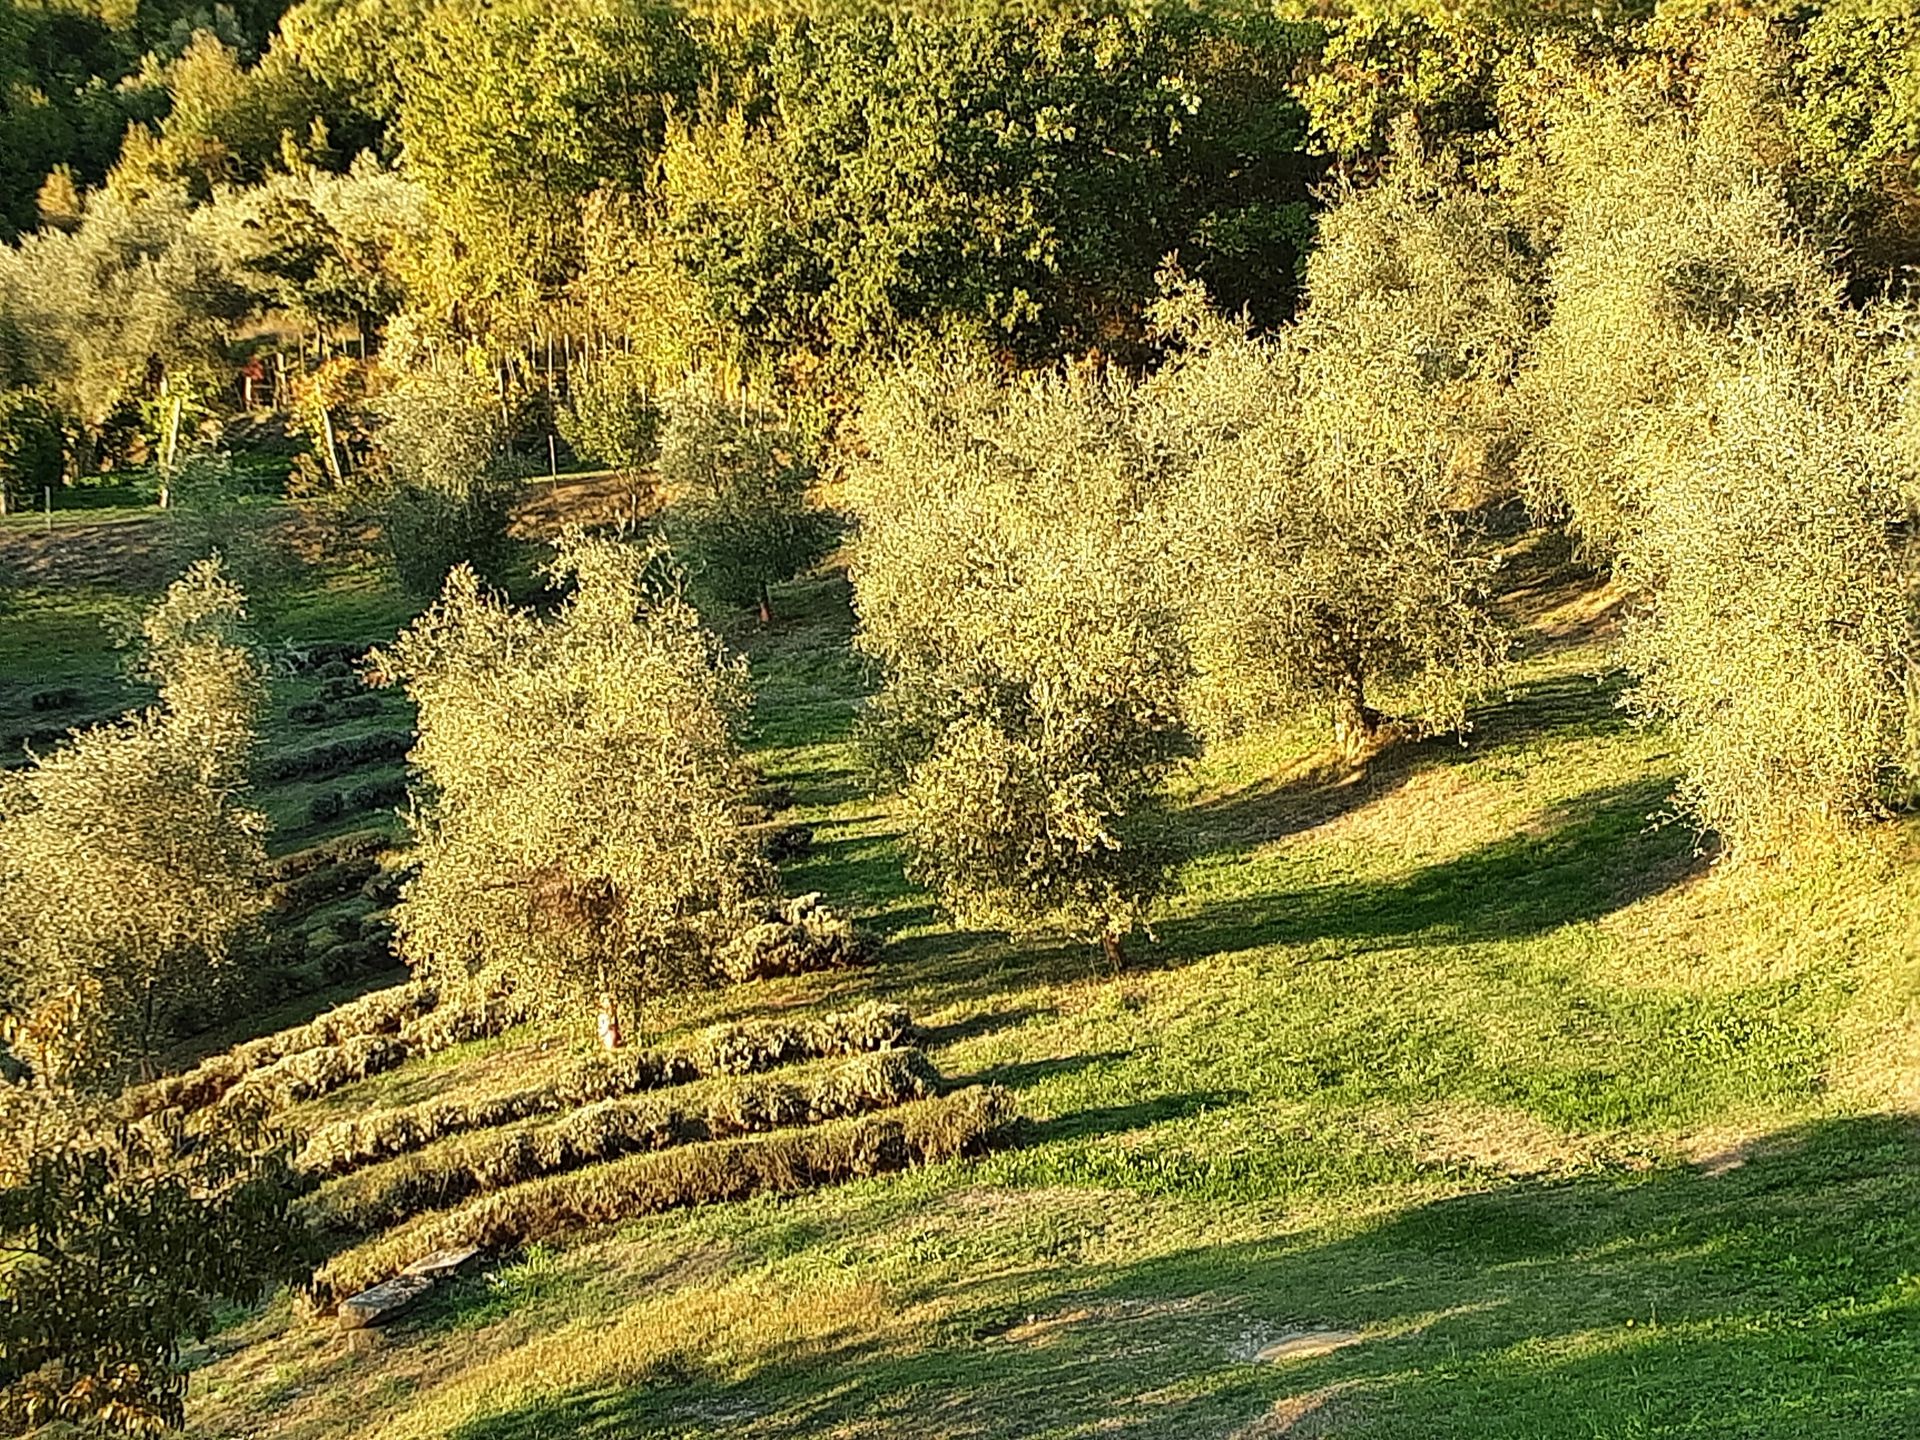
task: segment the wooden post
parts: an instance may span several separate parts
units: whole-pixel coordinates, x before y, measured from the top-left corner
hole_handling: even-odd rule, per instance
[[[170,478],[177,456],[179,433],[183,411],[183,397],[175,395],[170,412],[167,437],[163,452],[162,465],[163,482],[159,493],[159,505],[163,510],[170,507]]]
[[[335,442],[335,434],[328,407],[323,403],[320,408],[322,417],[328,469],[337,485],[344,479]]]
[[[548,441],[550,464],[550,478],[557,483],[557,449],[555,436],[549,432]]]
[[[51,487],[43,487],[45,511],[45,530],[48,535],[52,534],[51,500]]]

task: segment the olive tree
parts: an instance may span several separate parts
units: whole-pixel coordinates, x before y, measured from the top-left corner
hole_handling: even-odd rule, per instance
[[[1914,590],[1920,564],[1911,539],[1915,499],[1912,458],[1896,443],[1899,393],[1888,368],[1858,338],[1842,328],[1807,325],[1743,344],[1674,403],[1631,453],[1639,493],[1635,526],[1622,538],[1618,568],[1642,600],[1628,631],[1626,656],[1638,679],[1628,701],[1639,712],[1664,723],[1685,770],[1678,797],[1687,812],[1736,854],[1787,854],[1883,812],[1888,801],[1910,794],[1920,760],[1920,668],[1916,668]]]
[[[713,952],[768,879],[741,818],[750,782],[735,736],[746,702],[744,663],[726,654],[679,596],[659,550],[576,536],[561,544],[551,574],[573,588],[550,618],[512,607],[484,590],[470,566],[455,567],[438,602],[373,661],[377,678],[402,682],[419,707],[419,738],[410,758],[417,786],[413,821],[419,866],[394,912],[400,949],[419,973],[439,983],[506,985],[560,1009],[599,1005],[606,1020],[634,1019],[649,994],[704,977]]]
[[[1552,101],[1536,152],[1515,163],[1517,189],[1548,259],[1549,313],[1521,387],[1528,434],[1520,471],[1529,500],[1542,514],[1567,518],[1593,554],[1610,556],[1634,526],[1645,494],[1631,460],[1640,433],[1699,378],[1712,372],[1743,331],[1783,322],[1812,301],[1832,303],[1837,286],[1816,249],[1804,239],[1788,194],[1789,145],[1778,95],[1778,64],[1761,35],[1737,29],[1709,45],[1691,105],[1674,105],[1664,67],[1622,69]]]
[[[1145,583],[1142,453],[1127,419],[1131,393],[1125,385],[1058,378],[1005,389],[982,375],[948,372],[905,377],[869,400],[860,428],[869,455],[849,485],[861,528],[853,569],[860,644],[886,677],[871,724],[902,780],[912,872],[963,919],[1025,928],[1058,925],[1099,941],[1112,961],[1163,890],[1171,861],[1161,806],[1163,783],[1190,747],[1179,704],[1187,666],[1178,621]]]
[[[22,1023],[64,1015],[62,1024],[41,1024],[28,1060],[51,1077],[76,1082],[108,1078],[118,1061],[149,1058],[171,1014],[202,995],[234,961],[236,941],[264,907],[262,817],[247,807],[249,759],[261,689],[259,665],[242,641],[244,598],[211,559],[192,567],[145,617],[143,674],[159,688],[159,704],[116,723],[88,729],[0,782],[0,925],[11,960],[8,1009]]]
[[[1196,671],[1190,712],[1208,734],[1221,734],[1310,704],[1328,712],[1342,747],[1355,755],[1390,734],[1459,728],[1470,696],[1495,682],[1504,645],[1487,607],[1489,565],[1473,553],[1472,509],[1503,491],[1512,447],[1509,398],[1531,320],[1531,295],[1521,250],[1493,203],[1403,136],[1386,174],[1372,190],[1343,192],[1324,219],[1322,246],[1308,266],[1306,312],[1286,331],[1261,339],[1205,310],[1204,296],[1174,287],[1155,315],[1175,355],[1146,390],[1147,423],[1177,462],[1160,508],[1166,558],[1160,588],[1183,616]]]
[[[495,388],[468,369],[450,364],[409,371],[376,401],[382,423],[377,437],[390,469],[390,485],[382,503],[382,528],[404,588],[417,595],[433,595],[454,566],[465,562],[486,573],[501,559],[516,482],[501,454],[507,431]]]
[[[815,469],[801,456],[802,441],[762,408],[720,398],[707,378],[694,376],[669,400],[660,447],[660,477],[669,495],[668,532],[676,548],[689,562],[695,587],[727,605],[756,605],[763,623],[771,620],[771,585],[791,578],[818,559],[830,535],[825,515],[808,502]]]

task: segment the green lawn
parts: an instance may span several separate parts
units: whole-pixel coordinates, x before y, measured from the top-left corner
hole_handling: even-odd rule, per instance
[[[1013,1145],[986,1159],[774,1201],[713,1207],[561,1240],[448,1293],[364,1352],[277,1301],[201,1354],[189,1410],[195,1435],[531,1440],[535,1437],[1094,1436],[1870,1437],[1920,1432],[1920,1135],[1909,1120],[1920,1019],[1919,873],[1907,834],[1889,829],[1828,864],[1789,871],[1715,869],[1662,814],[1674,767],[1659,737],[1626,724],[1605,661],[1604,606],[1577,582],[1516,598],[1532,641],[1509,696],[1485,708],[1470,739],[1410,746],[1351,776],[1327,765],[1309,731],[1250,739],[1207,757],[1180,787],[1192,848],[1177,899],[1122,974],[1066,942],[954,930],[902,876],[894,816],[862,786],[851,734],[863,673],[850,655],[845,583],[834,577],[793,588],[771,630],[741,632],[755,663],[759,760],[793,791],[818,843],[785,880],[862,914],[888,941],[869,969],[714,992],[658,1019],[658,1030],[878,996],[912,1008],[944,1073],[1014,1089],[1024,1117]],[[514,1034],[329,1096],[326,1113],[529,1073],[570,1043],[548,1031]]]

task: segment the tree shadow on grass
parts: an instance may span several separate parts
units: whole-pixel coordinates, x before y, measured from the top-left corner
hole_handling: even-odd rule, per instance
[[[1197,915],[1172,917],[1159,925],[1163,963],[1261,945],[1327,940],[1398,943],[1416,935],[1450,943],[1516,939],[1605,915],[1679,883],[1702,866],[1691,832],[1674,825],[1655,826],[1652,819],[1667,791],[1664,780],[1597,789],[1568,801],[1540,826],[1508,836],[1456,859],[1424,867],[1408,878],[1387,883],[1345,882],[1213,905]]]
[[[1504,750],[1571,738],[1618,733],[1630,724],[1618,706],[1626,681],[1622,671],[1602,676],[1555,675],[1521,685],[1502,698],[1474,706],[1465,733],[1436,736],[1420,742],[1391,745],[1358,766],[1325,755],[1291,777],[1257,781],[1232,792],[1188,807],[1182,818],[1191,828],[1195,855],[1243,851],[1316,828],[1390,797],[1423,773],[1486,758]]]
[[[1130,1265],[1062,1264],[1040,1274],[976,1275],[954,1285],[940,1322],[891,1339],[846,1334],[742,1368],[736,1355],[709,1372],[698,1355],[630,1390],[601,1385],[539,1398],[453,1430],[459,1440],[531,1440],[535,1437],[745,1437],[780,1440],[840,1433],[1006,1440],[1041,1433],[1168,1437],[1312,1434],[1531,1440],[1667,1435],[1742,1440],[1861,1440],[1920,1432],[1920,1137],[1909,1119],[1853,1116],[1781,1131],[1725,1173],[1685,1166],[1556,1182],[1528,1181],[1417,1205],[1366,1227],[1189,1248]],[[1322,1428],[1291,1428],[1310,1412]]]

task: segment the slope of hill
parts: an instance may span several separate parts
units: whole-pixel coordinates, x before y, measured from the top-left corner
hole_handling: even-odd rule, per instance
[[[713,992],[660,1016],[649,1044],[676,1045],[712,1022],[796,1021],[875,999],[906,1006],[944,1083],[1005,1086],[1023,1117],[1005,1149],[851,1184],[646,1216],[511,1247],[366,1347],[278,1302],[219,1335],[197,1360],[189,1422],[199,1437],[892,1436],[1857,1436],[1907,1433],[1920,1419],[1920,1138],[1909,1121],[1920,1014],[1911,833],[1890,830],[1818,869],[1715,868],[1662,812],[1675,767],[1659,736],[1625,721],[1606,653],[1613,598],[1540,546],[1517,555],[1508,603],[1527,640],[1511,694],[1480,709],[1471,735],[1391,751],[1357,773],[1330,764],[1307,732],[1256,737],[1208,757],[1182,784],[1192,852],[1156,940],[1116,975],[1083,946],[953,929],[902,876],[889,807],[861,787],[850,732],[862,689],[842,579],[795,586],[775,627],[746,635],[759,691],[758,758],[817,836],[785,882],[859,913],[886,941],[866,967]],[[575,1064],[572,1043],[547,1027],[524,1027],[417,1059],[295,1112],[332,1120],[432,1097],[493,1095]]]

